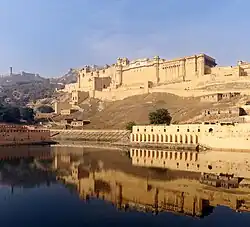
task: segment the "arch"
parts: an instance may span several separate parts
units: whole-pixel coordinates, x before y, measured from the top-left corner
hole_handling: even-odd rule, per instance
[[[187,156],[188,156],[187,152],[185,152],[185,162],[187,160]]]
[[[180,143],[183,143],[183,138],[181,133],[180,138]]]
[[[142,149],[140,149],[140,157],[142,157],[142,153],[143,153]]]
[[[143,138],[143,142],[146,142],[147,138],[146,139],[146,134],[144,134]]]
[[[132,142],[134,142],[135,138],[134,134],[132,134]]]
[[[136,157],[138,157],[138,149],[136,149],[136,153],[135,151],[136,154]]]
[[[134,149],[132,149],[131,151],[131,155],[133,158],[134,154]]]
[[[198,153],[195,153],[195,161],[199,160],[198,159]]]
[[[159,142],[159,136],[160,135],[156,134],[156,142]]]
[[[142,134],[140,134],[139,137],[139,142],[142,142]]]
[[[161,139],[160,142],[164,142],[164,140],[163,135],[160,135]]]
[[[185,133],[185,143],[188,143],[188,137]]]
[[[199,140],[198,142],[198,137],[199,136],[195,135],[195,143],[198,144]]]
[[[147,150],[148,154],[148,159],[150,156],[151,151],[149,150]]]
[[[170,161],[172,158],[172,152],[170,152]]]
[[[175,141],[173,142],[177,143],[178,141],[177,135],[174,135],[175,139]]]
[[[136,134],[136,140],[135,140],[137,143],[138,139],[138,134]]]
[[[173,139],[171,133],[170,135],[170,143],[174,141],[171,140]]]
[[[152,142],[155,142],[155,136],[156,135],[152,134]]]
[[[165,159],[169,158],[168,157],[168,152],[165,152]]]
[[[193,137],[194,136],[190,135],[190,142],[192,145],[193,141]]]
[[[148,142],[152,141],[151,140],[151,136],[152,135],[148,134]]]
[[[163,151],[161,151],[161,155],[160,158],[163,159]]]
[[[144,157],[148,156],[147,155],[147,151],[145,149],[144,151]]]
[[[175,160],[177,160],[177,157],[178,155],[176,151],[174,155],[175,156]]]
[[[165,135],[165,142],[168,143],[168,135]]]
[[[182,152],[180,152],[180,160],[182,160]]]

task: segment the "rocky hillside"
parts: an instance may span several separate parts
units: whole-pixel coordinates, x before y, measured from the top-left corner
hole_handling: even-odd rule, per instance
[[[148,114],[153,111],[159,108],[167,108],[171,114],[173,118],[173,122],[184,122],[198,115],[207,109],[212,108],[218,108],[218,104],[216,107],[211,103],[201,103],[198,98],[186,98],[166,93],[152,93],[152,94],[132,96],[123,100],[105,103],[98,102],[100,104],[95,106],[96,110],[94,111],[92,110],[93,115],[89,114],[84,115],[92,122],[84,127],[91,129],[124,129],[127,122],[134,121],[138,124],[148,124]],[[219,105],[227,106],[231,105],[225,103]],[[103,108],[99,108],[101,104]]]
[[[64,84],[75,83],[77,79],[77,76],[73,69],[70,69],[66,74],[61,77],[55,78],[51,78],[50,81],[51,83],[60,84]]]

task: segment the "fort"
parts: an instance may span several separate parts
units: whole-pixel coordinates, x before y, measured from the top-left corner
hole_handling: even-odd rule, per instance
[[[250,75],[250,63],[239,61],[236,66],[218,66],[215,59],[205,54],[198,54],[195,55],[168,60],[156,56],[152,59],[147,58],[134,60],[130,60],[127,58],[118,58],[114,64],[102,66],[86,66],[80,69],[75,69],[74,71],[77,75],[77,81],[78,82],[66,85],[64,89],[60,90],[72,94],[72,104],[77,104],[79,103],[88,97],[92,97],[107,100],[118,100],[136,94],[143,94],[151,92],[155,92],[156,88],[162,92],[164,89],[163,85],[179,83],[177,84],[187,84],[187,86],[184,90],[189,90],[188,82],[197,81],[223,79],[228,80],[247,79]],[[222,94],[219,94],[215,99],[221,99]],[[230,99],[230,93],[227,97],[222,97]],[[212,97],[207,97],[208,101]]]

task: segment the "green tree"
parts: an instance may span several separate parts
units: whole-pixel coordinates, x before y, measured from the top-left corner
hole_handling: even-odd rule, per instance
[[[136,125],[137,124],[133,121],[131,121],[127,123],[125,127],[126,129],[127,130],[132,131],[132,127]]]
[[[11,123],[19,123],[21,118],[20,112],[19,108],[15,107],[8,106],[1,109],[1,121]]]
[[[27,121],[29,122],[33,122],[34,120],[34,118],[35,114],[33,109],[28,107],[24,107],[26,108],[22,108],[20,109],[21,117],[22,119]]]
[[[50,113],[54,112],[54,110],[51,106],[45,105],[43,105],[39,107],[38,106],[37,111],[39,111],[41,113]]]
[[[170,125],[172,118],[170,114],[167,109],[161,108],[163,109],[157,109],[156,111],[149,113],[149,118],[150,124],[165,124]]]

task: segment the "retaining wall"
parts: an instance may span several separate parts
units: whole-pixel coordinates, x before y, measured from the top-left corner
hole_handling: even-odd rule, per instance
[[[53,137],[53,140],[57,140],[61,141],[65,140],[78,141],[82,141],[103,142],[109,142],[116,143],[114,142],[128,143],[130,140],[130,131],[124,130],[50,130],[52,136],[53,134],[59,133],[59,134]]]

